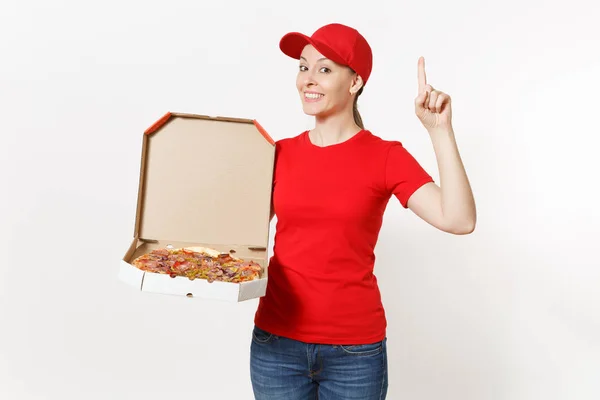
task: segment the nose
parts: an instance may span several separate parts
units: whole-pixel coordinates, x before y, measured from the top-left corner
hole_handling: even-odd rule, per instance
[[[304,85],[305,87],[309,87],[317,85],[314,74],[313,74],[312,70],[311,70],[304,72]]]

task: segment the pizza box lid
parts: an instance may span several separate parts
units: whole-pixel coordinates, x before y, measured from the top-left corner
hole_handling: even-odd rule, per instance
[[[151,241],[164,240],[221,245],[239,245],[266,248],[268,243],[275,146],[274,141],[256,120],[248,119],[168,112],[145,131],[143,137],[142,151],[135,230],[135,238]]]

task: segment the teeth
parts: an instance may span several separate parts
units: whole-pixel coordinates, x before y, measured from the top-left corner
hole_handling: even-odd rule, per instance
[[[324,95],[320,94],[306,93],[305,92],[305,96],[310,99],[316,99],[321,97]]]

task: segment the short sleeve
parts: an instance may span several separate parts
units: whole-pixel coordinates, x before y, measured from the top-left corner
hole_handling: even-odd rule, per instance
[[[385,165],[385,181],[386,189],[390,193],[396,196],[404,208],[408,208],[408,201],[411,195],[419,188],[425,184],[433,181],[433,179],[418,162],[403,146],[400,142],[393,142],[389,149]]]

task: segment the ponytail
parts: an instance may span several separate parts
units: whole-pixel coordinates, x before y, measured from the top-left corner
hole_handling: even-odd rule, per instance
[[[363,87],[361,87],[357,93],[354,99],[353,108],[353,115],[355,123],[362,129],[365,129],[363,123],[362,118],[358,110],[358,106],[357,104],[358,98],[361,94],[363,91]]]

